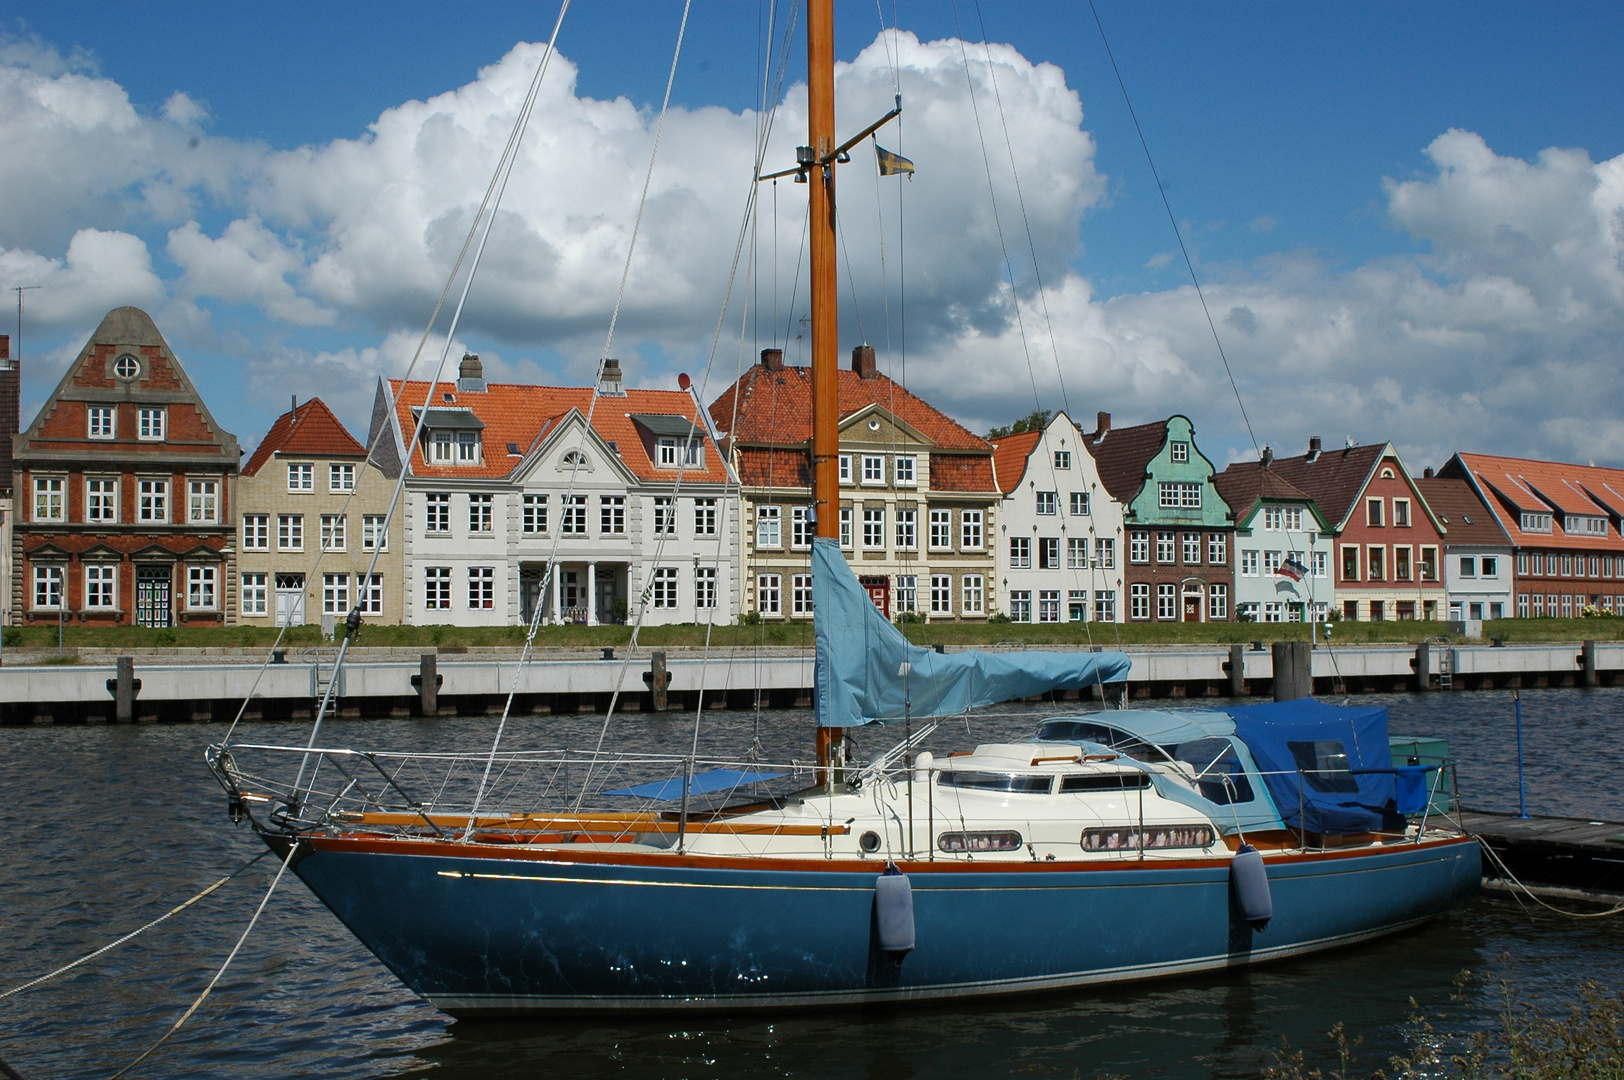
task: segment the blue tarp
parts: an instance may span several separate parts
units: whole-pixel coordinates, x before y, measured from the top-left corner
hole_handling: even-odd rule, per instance
[[[1122,653],[1066,653],[1029,651],[1001,654],[970,652],[939,654],[930,649],[911,645],[875,606],[850,569],[835,540],[818,537],[813,546],[813,589],[816,651],[815,712],[820,727],[850,727],[875,722],[900,722],[906,714],[916,718],[961,714],[978,707],[1058,689],[1081,690],[1099,684],[1125,681],[1132,662]]]
[[[788,773],[746,772],[728,769],[717,769],[694,774],[690,779],[689,796],[696,796],[749,784],[780,778]],[[631,787],[605,791],[606,795],[635,797],[661,801],[680,799],[683,792],[683,781],[680,776],[669,780],[646,783]]]
[[[1397,818],[1395,777],[1389,750],[1387,710],[1381,707],[1330,706],[1306,697],[1299,700],[1225,709],[1234,718],[1237,736],[1249,747],[1286,826],[1323,834],[1343,835],[1402,827]]]

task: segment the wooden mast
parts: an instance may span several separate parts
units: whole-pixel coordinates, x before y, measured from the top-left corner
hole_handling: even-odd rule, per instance
[[[836,245],[834,59],[832,0],[808,0],[809,156],[802,152],[802,163],[808,165],[810,257],[813,496],[817,538],[837,538],[839,526],[838,423],[838,318]],[[817,757],[819,766],[829,767],[844,741],[844,729],[818,728]]]

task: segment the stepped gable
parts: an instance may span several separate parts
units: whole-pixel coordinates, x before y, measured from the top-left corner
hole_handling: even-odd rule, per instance
[[[1327,523],[1338,532],[1344,524],[1382,457],[1390,451],[1389,443],[1329,450],[1288,458],[1274,458],[1270,470],[1313,498]]]
[[[1450,545],[1482,545],[1503,546],[1511,544],[1510,537],[1501,526],[1499,520],[1477,495],[1469,483],[1463,479],[1440,477],[1425,477],[1415,480],[1428,504],[1446,527]]]
[[[1624,470],[1612,468],[1458,452],[1439,472],[1439,477],[1469,481],[1503,530],[1517,546],[1548,547],[1557,544],[1574,548],[1614,551],[1619,547],[1618,531],[1624,517]],[[1606,536],[1566,531],[1564,518],[1567,514],[1608,517],[1611,528]],[[1552,526],[1550,532],[1525,532],[1521,527],[1521,512],[1552,514]]]
[[[1040,430],[1019,433],[994,441],[993,469],[998,490],[1008,495],[1018,487],[1024,476],[1032,450],[1042,439],[1044,432]]]
[[[1313,497],[1277,474],[1272,467],[1266,468],[1259,462],[1239,462],[1229,466],[1225,471],[1214,475],[1213,481],[1219,492],[1232,509],[1233,519],[1238,522],[1247,516],[1247,512],[1262,499],[1298,500],[1313,503]]]
[[[427,465],[421,443],[411,448],[410,467],[414,476],[456,479],[501,479],[512,475],[545,438],[573,411],[584,419],[591,410],[593,431],[602,439],[615,445],[621,464],[642,481],[669,482],[676,470],[656,467],[651,455],[651,445],[634,415],[669,415],[692,421],[696,412],[694,400],[686,391],[629,389],[617,394],[600,394],[594,407],[591,388],[491,383],[482,391],[459,391],[454,381],[434,385],[430,408],[469,411],[483,424],[484,461],[477,465]],[[396,417],[402,439],[410,439],[416,425],[416,412],[431,394],[428,382],[411,382],[403,390],[400,380],[389,380],[388,390],[397,399]],[[684,482],[726,483],[728,478],[720,453],[707,436],[702,417],[695,434],[709,446],[704,467],[683,469]],[[510,443],[518,446],[518,455],[507,452]]]
[[[30,425],[14,438],[16,453],[49,460],[59,455],[78,455],[84,442],[86,401],[162,403],[169,407],[165,442],[139,442],[121,435],[117,443],[123,452],[176,459],[195,458],[221,462],[229,471],[236,471],[241,452],[235,435],[220,428],[151,317],[138,307],[126,306],[108,311]],[[116,378],[113,371],[115,357],[126,354],[137,355],[142,366],[139,377],[127,380]]]
[[[277,453],[322,457],[365,456],[365,447],[354,438],[320,398],[313,398],[279,417],[242,469],[242,476],[254,476]]]
[[[1101,481],[1114,499],[1125,506],[1131,504],[1141,490],[1147,477],[1147,466],[1164,445],[1167,437],[1167,420],[1129,427],[1112,427],[1084,435],[1083,444],[1094,459]]]

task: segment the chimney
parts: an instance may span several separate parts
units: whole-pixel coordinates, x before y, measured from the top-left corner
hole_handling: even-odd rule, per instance
[[[10,367],[9,335],[0,335],[0,367]]]
[[[297,394],[292,394],[291,399],[290,412],[295,413],[298,407],[297,398]]]
[[[465,354],[459,365],[458,392],[484,392],[486,388],[481,361],[477,354]]]
[[[776,348],[761,349],[760,362],[766,371],[782,371],[784,366],[783,361],[783,350]]]
[[[1261,453],[1261,464],[1262,468],[1266,469],[1270,467],[1274,458],[1274,453],[1271,446],[1265,445]]]
[[[1435,474],[1434,468],[1430,466],[1426,466],[1423,473],[1424,478],[1434,478]]]
[[[622,377],[619,359],[608,358],[603,361],[598,392],[605,396],[624,396],[625,392],[622,386]]]
[[[1111,413],[1104,411],[1097,412],[1097,426],[1096,431],[1097,435],[1102,436],[1111,429]]]
[[[1321,437],[1317,436],[1312,436],[1309,441],[1309,450],[1306,458],[1306,462],[1311,464],[1317,460],[1321,453],[1322,447]]]
[[[853,348],[852,355],[851,367],[863,380],[872,380],[878,378],[875,356],[875,351],[872,346],[864,344]]]

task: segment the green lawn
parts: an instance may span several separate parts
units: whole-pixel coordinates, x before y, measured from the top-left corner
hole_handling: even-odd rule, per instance
[[[1253,641],[1308,640],[1310,628],[1303,624],[1214,623],[1202,624],[1090,624],[941,623],[905,625],[907,636],[919,644],[988,645],[1011,642],[1035,645],[1095,645],[1106,646],[1249,643]],[[63,635],[66,647],[269,647],[276,637],[276,630],[256,627],[178,627],[164,631],[129,627],[92,628],[67,626]],[[359,645],[406,647],[519,645],[524,639],[524,627],[460,628],[448,626],[364,626]],[[1608,617],[1588,619],[1519,619],[1484,622],[1484,638],[1501,637],[1508,643],[1624,639],[1624,618]],[[714,647],[777,646],[811,646],[813,636],[809,624],[767,624],[713,627],[712,642]],[[1442,633],[1439,623],[1412,622],[1334,623],[1331,630],[1332,643],[1416,642]],[[591,647],[625,644],[631,634],[628,626],[543,627],[537,638],[540,646]],[[639,639],[643,646],[699,646],[705,642],[704,626],[684,625],[644,628]],[[56,626],[6,627],[3,640],[6,647],[48,648],[57,645]],[[309,625],[289,630],[284,642],[291,649],[320,643],[319,626]]]

